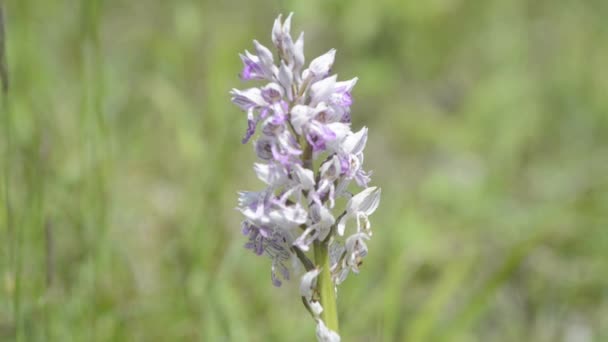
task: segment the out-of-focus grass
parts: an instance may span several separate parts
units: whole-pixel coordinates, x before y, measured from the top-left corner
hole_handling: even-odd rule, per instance
[[[294,28],[306,31],[306,53],[309,59],[333,47],[338,48],[336,70],[342,78],[359,76],[353,113],[354,127],[370,127],[366,166],[375,170],[374,184],[383,187],[383,203],[373,218],[375,233],[361,274],[348,279],[338,292],[341,327],[344,341],[596,341],[608,340],[608,155],[608,4],[604,1],[482,1],[434,0],[422,2],[378,1],[237,2],[173,1],[19,1],[6,2],[8,64],[12,85],[8,97],[2,99],[2,209],[0,213],[0,340],[127,341],[313,341],[313,324],[302,307],[293,281],[276,290],[270,283],[268,261],[243,250],[235,204],[237,190],[261,188],[250,169],[254,157],[249,146],[239,145],[245,126],[244,115],[229,103],[228,89],[243,86],[236,77],[241,68],[237,53],[250,47],[253,37],[268,44],[272,20],[278,12],[295,11]]]

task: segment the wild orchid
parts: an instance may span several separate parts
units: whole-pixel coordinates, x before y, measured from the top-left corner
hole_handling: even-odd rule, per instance
[[[364,153],[368,132],[365,126],[356,132],[351,131],[352,91],[358,79],[340,81],[331,72],[337,50],[333,49],[311,61],[305,69],[304,44],[304,32],[294,41],[290,35],[292,13],[283,22],[280,14],[274,23],[271,38],[277,53],[277,62],[271,50],[255,40],[253,52],[246,51],[240,56],[244,66],[240,76],[244,81],[257,80],[266,84],[242,90],[234,89],[230,92],[232,102],[247,113],[247,128],[242,142],[246,143],[259,132],[252,145],[260,162],[253,165],[258,178],[266,184],[266,188],[256,192],[239,192],[238,210],[243,214],[242,232],[250,239],[244,246],[256,254],[268,256],[271,260],[271,278],[274,285],[279,286],[295,272],[299,261],[306,271],[300,278],[300,290],[303,302],[317,324],[316,334],[319,341],[339,341],[336,302],[337,286],[345,280],[350,272],[358,273],[362,260],[367,254],[367,242],[372,235],[369,217],[378,207],[381,189],[369,185],[371,173],[363,170]],[[348,189],[364,188],[355,195]],[[345,208],[335,216],[340,204]]]

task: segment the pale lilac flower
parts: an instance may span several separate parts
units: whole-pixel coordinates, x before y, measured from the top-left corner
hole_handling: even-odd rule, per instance
[[[330,232],[331,228],[335,221],[335,219],[329,210],[325,206],[314,203],[310,208],[310,219],[307,223],[307,227],[301,235],[294,241],[294,245],[305,251],[309,250],[311,244],[316,240],[324,241]]]
[[[317,322],[317,338],[321,341],[340,341],[339,335],[328,328],[319,315],[323,311],[317,281],[322,269],[310,260],[312,247],[322,246],[329,251],[329,272],[334,285],[342,283],[350,272],[358,273],[362,260],[368,253],[366,241],[372,236],[369,217],[378,207],[381,192],[379,188],[368,186],[372,174],[363,169],[364,152],[369,130],[364,127],[353,133],[351,126],[352,91],[358,81],[357,77],[339,82],[337,75],[331,75],[337,51],[332,49],[316,58],[305,69],[304,40],[302,32],[294,42],[291,33],[292,13],[283,21],[280,15],[273,24],[271,38],[276,54],[255,39],[253,53],[246,51],[240,55],[243,65],[242,80],[257,80],[265,83],[260,86],[242,90],[231,89],[231,101],[246,113],[247,120],[243,144],[253,139],[253,147],[258,160],[254,165],[255,174],[267,186],[263,191],[239,193],[238,210],[243,214],[242,233],[248,237],[245,247],[258,255],[265,255],[271,259],[271,281],[277,287],[290,278],[289,265],[296,259],[301,261],[307,271],[301,278],[300,290],[306,306]],[[362,188],[361,192],[352,195],[347,189],[352,181]],[[344,213],[334,212],[338,200],[347,201]],[[347,230],[347,224],[354,221],[357,225]]]
[[[263,87],[262,86],[261,92],[262,98],[268,103],[276,103],[281,101],[284,93],[283,89],[279,84],[275,83],[270,83]],[[281,107],[278,107],[279,111],[280,111]]]
[[[290,52],[292,39],[290,34],[291,26],[291,20],[293,13],[290,13],[283,23],[281,23],[282,15],[279,15],[275,20],[274,25],[272,31],[272,42],[283,55],[287,52]]]
[[[351,198],[347,204],[346,213],[338,223],[337,228],[338,235],[344,235],[346,223],[350,218],[354,218],[357,223],[357,233],[364,231],[371,235],[371,226],[368,218],[377,208],[379,204],[381,191],[379,188],[373,187],[369,187]],[[362,220],[363,222],[363,228],[362,225]]]
[[[230,93],[232,96],[232,102],[239,106],[242,110],[249,111],[249,110],[261,108],[267,105],[262,96],[260,88],[250,88],[243,90],[233,89]]]
[[[334,88],[334,92],[331,97],[330,102],[341,107],[350,107],[353,102],[351,91],[358,81],[358,77],[356,77],[348,81],[344,81],[335,83]]]
[[[267,48],[261,44],[255,39],[253,42],[260,63],[263,69],[267,72],[267,76],[273,76],[276,72],[277,68],[274,64],[274,60],[272,52]]]
[[[366,256],[368,251],[367,246],[364,240],[369,240],[370,236],[364,233],[355,233],[347,238],[344,247],[335,250],[336,256],[334,256],[335,264],[332,264],[332,277],[336,285],[341,284],[346,278],[349,272],[359,273],[359,267],[362,263],[362,259]]]
[[[240,75],[242,80],[251,80],[256,79],[261,80],[266,79],[270,79],[272,75],[272,69],[266,69],[265,65],[262,64],[259,57],[250,53],[249,51],[245,51],[245,54],[240,54],[241,59],[244,65],[242,71]]]
[[[317,189],[317,195],[322,198],[328,198],[330,208],[333,208],[335,203],[335,191],[336,193],[335,183],[337,182],[340,175],[341,169],[340,161],[338,156],[334,155],[329,159],[322,164],[320,168],[320,180],[319,185]]]

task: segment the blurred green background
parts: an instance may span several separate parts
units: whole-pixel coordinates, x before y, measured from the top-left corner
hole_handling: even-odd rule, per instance
[[[342,341],[553,341],[580,342],[608,340],[608,1],[491,0],[361,1],[242,1],[4,0],[10,92],[2,101],[0,248],[0,341],[314,341],[314,324],[302,306],[295,281],[274,289],[270,280],[270,262],[242,248],[246,239],[240,234],[240,215],[235,211],[237,190],[263,188],[251,169],[254,158],[251,146],[239,144],[246,127],[245,115],[229,102],[228,89],[248,87],[236,77],[241,69],[238,53],[251,48],[254,37],[269,46],[272,23],[277,14],[295,11],[293,33],[306,32],[305,52],[308,61],[335,46],[338,52],[335,67],[341,78],[360,77],[354,92],[353,127],[370,127],[366,167],[375,170],[373,184],[384,188],[381,206],[371,219],[376,230],[361,275],[351,276],[339,290]]]

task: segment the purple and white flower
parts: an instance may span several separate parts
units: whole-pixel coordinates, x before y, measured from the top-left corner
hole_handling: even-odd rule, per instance
[[[340,335],[328,328],[320,316],[323,309],[319,297],[317,280],[323,268],[308,259],[312,248],[322,245],[329,249],[329,273],[335,286],[341,284],[350,272],[357,273],[368,250],[366,242],[372,235],[369,217],[378,207],[381,191],[376,187],[368,187],[372,174],[363,169],[364,153],[369,130],[364,127],[354,133],[351,129],[351,107],[353,103],[353,89],[359,78],[341,81],[332,72],[337,50],[332,49],[313,60],[305,68],[304,39],[302,32],[294,42],[290,32],[292,13],[283,22],[281,14],[274,22],[271,38],[276,54],[255,39],[252,52],[246,51],[240,55],[243,65],[240,79],[263,81],[263,85],[242,90],[231,89],[231,101],[246,113],[247,121],[243,144],[253,139],[254,152],[259,159],[254,165],[255,174],[267,187],[260,192],[239,192],[238,209],[244,217],[242,232],[249,239],[244,246],[258,255],[267,255],[271,260],[271,280],[276,287],[289,278],[292,271],[286,266],[299,259],[308,271],[301,277],[300,290],[307,307],[317,322],[317,338],[321,341],[340,341]],[[338,201],[347,202],[343,213],[334,213]],[[353,195],[348,189],[352,181],[363,190]]]

